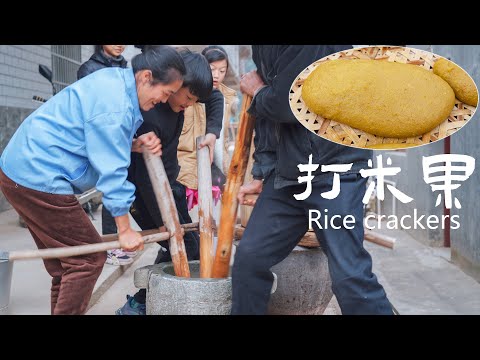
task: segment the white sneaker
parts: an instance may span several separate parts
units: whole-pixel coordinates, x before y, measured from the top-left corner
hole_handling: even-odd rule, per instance
[[[131,264],[134,260],[130,257],[124,254],[122,250],[118,249],[114,249],[116,250],[107,251],[107,256],[106,263],[112,265],[120,266],[121,265],[126,265]]]
[[[132,258],[136,256],[137,256],[137,251],[131,251],[121,250],[123,253],[125,255]]]

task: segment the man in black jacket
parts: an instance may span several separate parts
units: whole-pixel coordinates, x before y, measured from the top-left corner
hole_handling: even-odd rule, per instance
[[[318,210],[331,216],[340,214],[340,219],[334,223],[339,229],[313,227],[318,239],[328,258],[333,291],[337,298],[343,314],[392,314],[392,309],[384,290],[373,273],[371,257],[363,247],[363,208],[362,197],[365,192],[367,179],[361,177],[359,170],[367,167],[367,162],[371,157],[371,151],[352,148],[332,143],[319,137],[301,125],[290,110],[289,101],[289,92],[294,79],[311,63],[330,54],[349,48],[349,46],[325,45],[312,46],[290,45],[253,45],[253,57],[257,70],[244,75],[240,83],[241,91],[254,97],[249,112],[257,118],[256,131],[274,131],[278,142],[276,154],[270,153],[269,159],[277,160],[273,170],[267,165],[263,187],[236,253],[232,276],[233,285],[232,314],[266,314],[273,278],[270,268],[287,257],[308,229],[309,208]],[[319,195],[332,189],[334,173],[321,171],[321,166],[330,164],[353,164],[350,170],[340,174],[341,192],[335,199],[327,200]],[[299,171],[298,164],[308,164],[310,154],[313,159],[312,163],[320,165],[314,173],[311,195],[303,201],[297,201],[293,196],[305,192],[305,184],[299,184],[298,177],[307,174]],[[355,219],[354,227],[350,230],[344,227],[343,220],[348,215],[353,215]],[[245,203],[243,196],[251,191],[243,189],[239,195],[239,202]]]

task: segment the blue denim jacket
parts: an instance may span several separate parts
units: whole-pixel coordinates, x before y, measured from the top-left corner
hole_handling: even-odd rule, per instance
[[[69,86],[53,97],[26,118],[17,130],[4,150],[0,160],[0,167],[11,180],[25,187],[39,191],[56,194],[68,194],[81,193],[94,187],[103,193],[103,203],[113,216],[119,216],[127,213],[134,198],[135,186],[127,181],[127,171],[130,164],[131,144],[136,131],[143,121],[139,106],[134,75],[132,68],[105,68],[91,74]]]

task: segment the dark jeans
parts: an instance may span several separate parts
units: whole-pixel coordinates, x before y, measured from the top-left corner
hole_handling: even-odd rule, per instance
[[[336,218],[334,225],[342,228],[333,230],[330,225],[322,230],[313,225],[315,232],[328,259],[333,291],[337,298],[343,314],[392,314],[392,309],[384,290],[372,272],[372,258],[363,246],[364,235],[362,198],[365,192],[366,180],[358,174],[340,174],[341,184],[340,193],[336,199],[328,200],[321,197],[321,193],[331,190],[333,176],[313,183],[312,192],[309,198],[303,201],[297,201],[292,195],[305,192],[305,184],[277,190],[273,189],[274,175],[267,179],[265,183],[236,252],[232,275],[232,314],[266,314],[273,278],[270,268],[285,259],[298,243],[308,229],[308,221],[309,209],[320,210],[323,219],[326,208],[329,219],[336,214],[340,215],[341,219]],[[343,227],[343,218],[347,215],[353,215],[355,219],[355,227],[351,231]]]
[[[151,214],[159,213],[158,206],[154,197],[148,196],[143,196],[140,194],[136,194],[137,196],[133,204],[131,211],[132,216],[140,227],[144,230],[155,229],[163,225],[162,219],[153,220]],[[171,187],[175,201],[180,224],[192,223],[188,210],[186,196],[186,187],[176,181]],[[199,260],[199,237],[198,232],[186,232],[184,236],[185,249],[189,261],[195,260]],[[168,245],[168,241],[162,241],[158,243],[168,251],[159,250],[155,263],[156,264],[172,261]],[[146,302],[146,289],[140,289],[134,296],[136,301],[143,304]]]

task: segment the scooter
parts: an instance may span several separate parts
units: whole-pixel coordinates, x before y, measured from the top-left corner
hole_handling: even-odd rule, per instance
[[[40,74],[50,82],[52,86],[53,96],[57,94],[57,90],[54,82],[53,81],[53,76],[52,72],[48,66],[40,64],[38,70]],[[43,103],[47,102],[47,99],[41,97],[36,95],[34,95],[32,99],[33,101]]]

